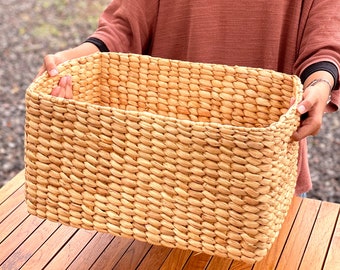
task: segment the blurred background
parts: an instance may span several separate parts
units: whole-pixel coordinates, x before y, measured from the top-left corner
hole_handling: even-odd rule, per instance
[[[80,1],[72,0],[1,0],[0,7],[0,146],[0,187],[24,168],[24,143],[25,91],[34,78],[42,62],[44,55],[72,47],[81,43],[96,29],[99,15],[111,0],[84,0]],[[308,195],[308,197],[340,203],[340,111],[330,115],[325,115],[322,129],[317,136],[309,138],[309,156],[314,188]]]

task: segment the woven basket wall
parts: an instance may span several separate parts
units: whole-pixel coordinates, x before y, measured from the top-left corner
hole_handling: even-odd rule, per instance
[[[295,105],[301,100],[302,87],[297,77],[268,70],[177,61],[130,54],[98,53],[90,56],[69,61],[58,67],[61,75],[72,74],[74,98],[69,100],[50,96],[51,89],[56,86],[60,77],[51,78],[43,75],[30,85],[26,94],[26,200],[30,214],[68,225],[110,233],[168,247],[185,249],[240,260],[251,263],[263,258],[277,236],[289,208],[296,184],[298,143],[289,140],[299,123]],[[292,96],[296,102],[290,107]]]

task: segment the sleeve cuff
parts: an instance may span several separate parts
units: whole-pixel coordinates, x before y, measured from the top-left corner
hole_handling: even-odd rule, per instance
[[[330,62],[326,61],[321,61],[323,62],[318,62],[311,65],[306,68],[302,73],[300,77],[301,80],[303,84],[307,78],[313,73],[317,71],[326,71],[330,73],[333,77],[335,84],[334,82],[333,90],[338,88],[339,74],[339,72],[337,66]]]
[[[94,44],[100,51],[101,52],[109,52],[109,49],[108,48],[103,41],[97,38],[93,37],[89,37],[85,42],[88,42]]]

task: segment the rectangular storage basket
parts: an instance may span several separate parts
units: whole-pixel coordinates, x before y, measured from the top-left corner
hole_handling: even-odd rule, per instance
[[[277,236],[289,208],[296,184],[298,144],[289,139],[300,123],[295,107],[302,97],[302,87],[298,77],[267,70],[243,67],[186,62],[131,54],[109,53],[99,53],[70,61],[58,67],[60,76],[51,78],[45,74],[31,84],[26,92],[26,201],[31,214],[50,220],[77,227],[105,232],[124,237],[130,237],[156,245],[191,250],[252,263],[263,258]],[[51,96],[50,91],[57,85],[61,75],[72,75],[74,99],[65,99]],[[291,98],[296,102],[290,107]]]

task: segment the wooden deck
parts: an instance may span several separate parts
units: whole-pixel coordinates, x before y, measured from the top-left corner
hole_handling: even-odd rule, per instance
[[[289,214],[278,238],[267,256],[260,262],[250,265],[228,259],[193,253],[193,252],[154,246],[141,242],[87,230],[77,229],[40,219],[27,213],[24,197],[24,172],[21,172],[0,190],[0,270],[28,269],[32,270],[47,269],[117,269],[128,270],[137,269],[141,270],[166,269],[175,270],[179,269],[192,270],[206,269],[210,270],[227,269],[251,269],[255,270],[278,269],[292,270],[297,269],[324,269],[335,270],[340,269],[340,204],[325,202],[309,199],[294,198]]]

